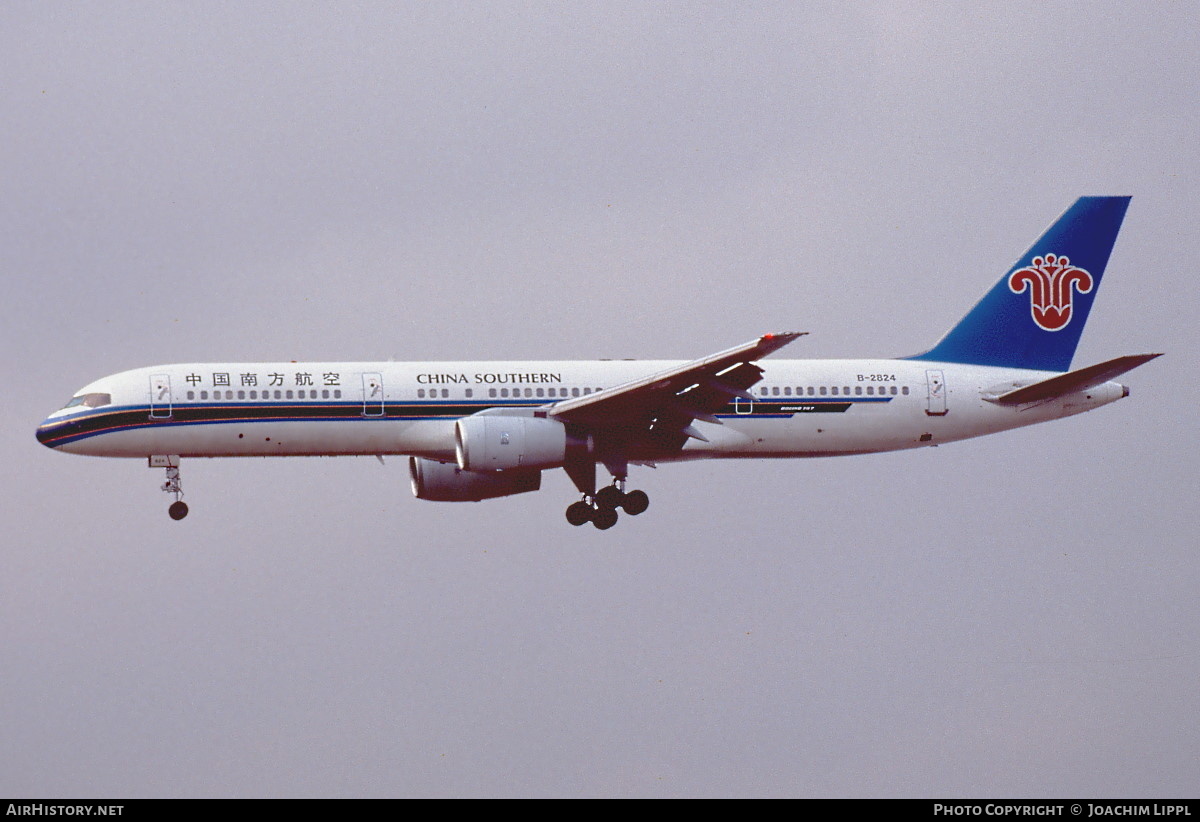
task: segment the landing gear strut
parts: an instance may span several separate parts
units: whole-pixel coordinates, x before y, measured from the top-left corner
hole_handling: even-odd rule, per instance
[[[642,490],[625,491],[626,478],[623,465],[618,472],[614,472],[614,483],[595,492],[594,487],[594,467],[588,472],[576,471],[568,472],[579,487],[583,495],[581,500],[571,504],[566,510],[566,519],[572,526],[579,526],[590,521],[598,530],[606,530],[614,526],[618,520],[617,508],[623,509],[631,517],[645,512],[649,505],[649,496]]]
[[[189,510],[187,504],[182,501],[183,492],[181,482],[178,456],[150,456],[149,461],[150,467],[164,467],[166,472],[166,480],[161,487],[163,491],[174,495],[175,501],[168,507],[168,514],[174,520],[180,520],[187,516]]]

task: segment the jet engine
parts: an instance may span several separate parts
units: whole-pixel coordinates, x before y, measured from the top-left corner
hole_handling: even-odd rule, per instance
[[[562,466],[566,462],[568,446],[573,445],[565,427],[561,422],[543,417],[480,414],[457,420],[455,428],[455,449],[458,466],[467,471],[505,471],[515,469],[542,469]]]
[[[477,501],[539,490],[541,482],[541,471],[537,469],[523,468],[500,472],[496,471],[480,472],[464,470],[454,464],[410,456],[409,462],[412,493],[419,499],[434,501]]]

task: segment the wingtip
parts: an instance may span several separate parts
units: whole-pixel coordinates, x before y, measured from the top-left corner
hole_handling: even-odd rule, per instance
[[[1139,365],[1147,363],[1164,355],[1165,352],[1159,352],[1157,353],[1150,353],[1130,356],[1130,360],[1137,360]]]
[[[758,356],[764,356],[774,352],[785,346],[801,336],[805,336],[808,332],[770,332],[762,335],[756,342],[752,344]]]

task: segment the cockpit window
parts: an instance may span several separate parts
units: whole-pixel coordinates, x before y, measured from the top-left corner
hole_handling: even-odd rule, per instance
[[[71,408],[81,406],[91,408],[95,408],[111,404],[113,399],[110,394],[104,393],[89,393],[73,397],[63,408]]]

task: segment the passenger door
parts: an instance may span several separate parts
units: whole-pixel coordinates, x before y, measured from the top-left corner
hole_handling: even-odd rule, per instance
[[[171,419],[173,412],[173,403],[170,374],[155,374],[150,377],[150,419]]]
[[[363,408],[362,415],[367,416],[382,416],[384,412],[384,393],[383,382],[381,373],[362,373],[363,399]]]
[[[926,413],[930,416],[945,416],[948,412],[945,381],[943,371],[939,370],[927,370],[927,406]]]

